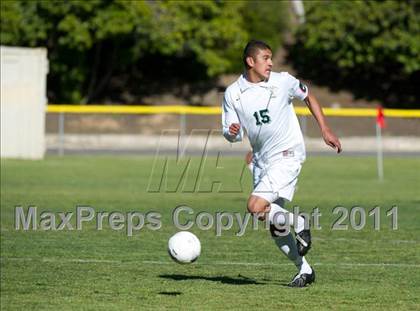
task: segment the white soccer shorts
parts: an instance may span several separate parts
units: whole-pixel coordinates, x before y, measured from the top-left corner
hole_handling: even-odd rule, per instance
[[[302,165],[305,159],[305,151],[301,147],[296,149],[290,149],[283,152],[281,157],[278,157],[274,160],[261,161],[261,160],[254,164],[253,172],[254,180],[254,188],[252,195],[261,197],[271,203],[281,198],[291,201],[295,191],[299,173],[300,173]]]

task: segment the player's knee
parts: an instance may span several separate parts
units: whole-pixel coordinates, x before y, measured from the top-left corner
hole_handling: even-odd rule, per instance
[[[249,213],[255,214],[259,214],[264,213],[264,208],[256,204],[248,204],[248,207],[247,208]]]
[[[248,201],[247,208],[250,213],[255,214],[264,214],[267,210],[267,208],[268,204],[260,199],[253,196],[252,195]]]

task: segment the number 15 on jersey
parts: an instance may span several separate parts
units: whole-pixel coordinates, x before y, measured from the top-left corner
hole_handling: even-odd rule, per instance
[[[271,119],[268,113],[269,112],[268,109],[264,109],[262,110],[256,111],[253,115],[256,120],[256,125],[259,126],[263,124],[266,124],[270,122],[271,120]]]

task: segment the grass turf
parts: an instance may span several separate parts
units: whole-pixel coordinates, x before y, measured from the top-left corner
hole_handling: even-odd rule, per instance
[[[193,220],[201,212],[244,212],[246,199],[251,188],[250,175],[243,167],[242,158],[218,158],[218,165],[225,169],[214,169],[217,159],[209,158],[204,164],[200,158],[192,158],[188,172],[181,166],[170,162],[167,181],[160,190],[161,165],[157,165],[152,175],[153,158],[139,157],[74,156],[70,157],[50,157],[42,161],[1,160],[1,309],[142,309],[249,310],[273,308],[294,309],[303,307],[313,309],[420,309],[419,291],[420,287],[420,160],[412,158],[385,158],[385,182],[378,182],[375,173],[376,164],[373,158],[339,157],[312,157],[304,164],[293,203],[308,213],[316,206],[321,211],[320,224],[322,229],[313,231],[314,245],[307,257],[317,272],[317,283],[304,289],[292,289],[285,286],[297,271],[277,249],[261,223],[259,230],[251,230],[250,224],[242,237],[236,236],[238,225],[216,237],[214,226],[208,231],[199,230],[195,224],[191,229],[202,241],[202,253],[198,261],[191,265],[179,265],[171,261],[166,250],[168,238],[177,231],[172,221],[172,211],[182,203],[194,209],[194,215],[183,214],[182,221]],[[105,220],[101,231],[95,230],[95,221],[83,224],[82,230],[15,230],[14,207],[36,205],[39,212],[48,211],[55,213],[59,225],[58,212],[75,212],[78,205],[91,206],[95,211],[142,212],[156,211],[162,214],[160,230],[151,230],[145,227],[128,237],[125,229],[113,231]],[[332,230],[331,225],[341,216],[331,212],[338,204],[349,210],[356,205],[366,210],[366,226],[361,230]],[[385,214],[393,205],[398,206],[398,230],[391,230],[391,218]],[[376,206],[380,206],[380,230],[373,230],[373,217],[367,212]],[[76,227],[75,214],[70,223]],[[180,176],[186,177],[180,184]],[[349,224],[348,218],[342,223]]]

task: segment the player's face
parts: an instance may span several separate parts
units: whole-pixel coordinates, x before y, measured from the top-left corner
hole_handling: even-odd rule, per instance
[[[272,68],[273,65],[272,60],[272,52],[268,49],[264,49],[266,50],[259,50],[257,54],[253,59],[254,61],[254,65],[251,70],[262,80],[266,80],[269,78]]]

